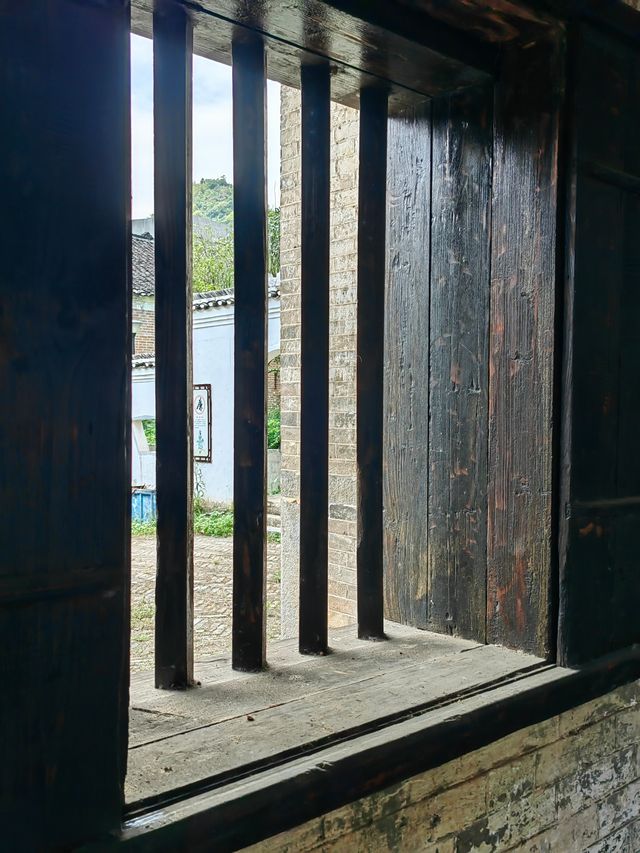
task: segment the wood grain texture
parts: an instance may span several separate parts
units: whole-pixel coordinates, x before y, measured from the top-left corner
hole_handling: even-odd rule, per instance
[[[157,0],[154,18],[154,158],[155,240],[156,419],[157,423],[156,476],[157,508],[157,568],[155,598],[155,666],[157,687],[185,689],[193,682],[193,533],[192,510],[193,473],[192,422],[192,292],[191,269],[192,241],[191,218],[192,155],[191,148],[192,116],[192,24],[186,12],[172,0]]]
[[[640,674],[640,648],[635,647],[576,671],[547,666],[524,677],[429,711],[427,717],[418,715],[399,723],[329,747],[320,753],[303,756],[227,786],[203,792],[200,796],[174,804],[164,804],[146,815],[143,821],[138,814],[126,823],[121,841],[125,851],[170,851],[186,847],[193,849],[205,848],[213,836],[220,851],[241,849],[354,801],[463,756],[510,734],[544,721],[587,702],[637,678]],[[289,808],[273,808],[274,802],[288,802]]]
[[[445,3],[440,0],[400,0],[401,5],[427,13],[437,20],[458,28],[490,43],[505,44],[538,37],[557,25],[553,17],[549,15],[549,0],[543,3],[533,0],[525,4],[512,0],[455,0]],[[566,0],[558,0],[557,5],[564,4],[566,9]]]
[[[386,623],[388,643],[363,644],[348,627],[332,632],[332,655],[325,660],[301,660],[294,645],[275,642],[273,652],[279,662],[258,678],[229,671],[228,665],[197,667],[202,688],[185,694],[153,691],[134,684],[133,693],[135,739],[130,750],[130,771],[127,781],[127,801],[139,808],[141,801],[151,802],[177,788],[194,787],[206,779],[218,785],[240,774],[246,775],[300,753],[314,751],[379,726],[382,719],[388,724],[443,703],[451,703],[479,687],[539,666],[539,659],[511,651]]]
[[[266,351],[267,344],[266,151],[266,86],[264,46],[258,38],[236,42],[233,47],[234,260],[235,282],[234,395],[234,518],[232,655],[234,668],[242,670],[260,670],[266,663]]]
[[[358,635],[364,639],[383,639],[383,430],[385,258],[387,144],[387,95],[383,89],[366,89],[361,92],[359,152],[357,297],[357,427],[356,461],[357,465],[357,597]]]
[[[2,693],[0,712],[2,739],[0,770],[2,847],[8,850],[69,849],[119,826],[125,769],[128,650],[127,590],[129,579],[128,523],[130,461],[126,445],[130,415],[129,251],[130,187],[129,116],[129,19],[125,3],[83,4],[35,0],[27,4],[0,3],[0,169],[2,173],[0,307],[0,625]]]
[[[327,64],[301,68],[302,135],[301,152],[301,362],[300,385],[300,578],[299,645],[301,653],[324,654],[327,650],[328,600],[328,508],[329,412],[329,287],[330,137],[330,70]]]
[[[640,89],[640,50],[613,36],[581,24],[571,33],[573,86],[570,100],[573,164],[569,177],[567,218],[572,239],[566,266],[567,284],[563,389],[566,401],[562,451],[562,502],[560,572],[559,656],[570,665],[625,646],[640,639],[637,614],[640,603],[636,534],[640,523],[640,467],[637,450],[637,431],[640,418],[640,390],[637,379],[640,368],[640,339],[637,322],[640,311]]]
[[[492,120],[492,89],[483,89],[433,101],[433,166],[431,260],[429,451],[428,611],[427,622],[430,629],[486,641],[487,432],[488,428],[488,352],[490,264]]]
[[[492,215],[489,434],[487,641],[518,647],[545,657],[551,648],[550,621],[553,420],[552,403],[556,260],[556,220],[559,118],[563,80],[562,49],[553,42],[531,46],[525,51],[508,51],[495,92]]]
[[[389,120],[387,193],[388,203],[387,244],[387,277],[385,298],[384,479],[384,577],[385,613],[388,618],[421,628],[427,627],[428,434],[429,430],[429,309],[431,204],[431,104],[424,103]]]
[[[328,745],[399,717],[408,716],[452,700],[454,696],[477,690],[484,684],[504,679],[522,670],[541,665],[538,659],[490,646],[479,646],[474,649],[428,658],[419,663],[404,665],[400,657],[396,666],[378,673],[373,670],[354,680],[344,676],[334,684],[320,685],[310,693],[266,704],[256,695],[253,703],[217,722],[202,723],[191,730],[159,732],[130,752],[130,795],[132,803],[196,785],[206,779],[220,783],[240,772],[254,771],[304,752],[308,754]],[[221,683],[219,689],[224,696],[228,689]]]
[[[394,15],[386,3],[372,3],[368,0],[287,0],[265,0],[239,3],[234,0],[201,0],[194,9],[197,21],[195,40],[196,51],[218,61],[230,63],[230,41],[241,33],[262,35],[268,52],[270,77],[288,86],[299,86],[299,67],[324,57],[337,67],[332,86],[334,98],[357,107],[359,89],[383,79],[394,85],[397,96],[402,98],[415,93],[430,96],[479,84],[490,79],[496,64],[496,53],[492,47],[430,17],[405,10],[403,15]],[[135,0],[134,29],[144,35],[149,35],[152,0]]]

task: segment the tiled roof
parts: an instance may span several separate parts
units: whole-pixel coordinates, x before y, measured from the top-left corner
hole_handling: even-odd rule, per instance
[[[154,242],[150,235],[132,235],[132,287],[134,295],[143,296],[153,296],[155,291]]]
[[[138,235],[132,234],[132,286],[134,295],[141,296],[154,296],[155,290],[154,241],[150,234]],[[198,293],[194,294],[193,301],[194,310],[205,310],[234,304],[234,293],[232,289],[222,289],[220,290]],[[279,278],[275,277],[269,277],[268,293],[270,298],[280,298]]]
[[[194,310],[204,310],[222,306],[232,305],[235,301],[235,297],[233,289],[222,289],[222,290],[203,292],[194,294],[193,303]],[[280,296],[280,286],[279,281],[275,278],[270,277],[268,292],[270,298],[278,299]]]
[[[155,354],[151,353],[149,354],[137,354],[133,355],[132,360],[132,368],[155,368]]]
[[[131,360],[131,367],[156,367],[156,358],[154,353],[150,352],[141,352],[135,354]]]

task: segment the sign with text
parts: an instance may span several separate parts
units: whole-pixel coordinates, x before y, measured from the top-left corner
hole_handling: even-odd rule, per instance
[[[198,384],[193,386],[193,453],[195,461],[204,462],[212,462],[212,419],[211,384]]]

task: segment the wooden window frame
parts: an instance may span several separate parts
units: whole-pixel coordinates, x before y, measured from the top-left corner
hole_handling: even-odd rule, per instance
[[[635,646],[595,660],[575,671],[555,666],[556,599],[553,590],[557,581],[551,548],[558,522],[550,502],[527,514],[525,535],[534,551],[542,544],[536,531],[543,530],[548,569],[529,601],[523,623],[513,609],[513,620],[488,620],[486,642],[503,643],[540,654],[551,662],[508,683],[489,684],[473,698],[452,696],[443,707],[391,720],[309,755],[303,755],[254,772],[238,770],[241,779],[210,787],[206,780],[194,785],[189,797],[164,797],[161,808],[130,808],[121,840],[135,844],[142,839],[153,850],[154,827],[171,825],[178,838],[215,837],[221,849],[233,849],[253,843],[337,807],[478,748],[513,731],[538,722],[605,693],[640,676],[640,652]],[[563,56],[555,33],[522,62],[520,49],[508,51],[494,85],[494,101],[500,110],[500,89],[504,88],[504,103],[514,104],[518,84],[528,87],[541,71],[562,73]],[[557,437],[548,434],[543,416],[534,424],[526,407],[526,384],[522,384],[522,399],[505,416],[537,434],[547,475],[551,480]],[[509,245],[493,245],[493,288],[503,302],[492,302],[492,318],[501,325],[512,310],[517,314],[518,294],[510,293],[507,281],[494,286],[501,262],[509,268]],[[506,193],[493,209],[494,225],[502,220],[506,228],[522,214],[526,199]],[[532,277],[544,274],[558,291],[562,275],[559,257],[542,259],[534,253],[528,259]],[[489,446],[494,458],[505,451],[508,434],[495,418],[489,425]],[[521,582],[516,574],[501,574],[489,568],[489,595]],[[382,635],[380,617],[363,610],[362,635]],[[494,519],[489,531],[488,552],[489,564],[504,544]],[[492,153],[506,171],[509,167],[509,138],[502,138]],[[494,478],[489,483],[490,501],[509,494],[509,485]],[[518,343],[495,339],[487,341],[494,359],[499,348]],[[518,522],[518,504],[511,503],[512,520],[503,521],[505,531]],[[277,56],[279,80],[290,85],[293,81]],[[220,36],[213,52],[208,44],[211,58],[225,58]],[[536,87],[542,112],[547,108],[543,84]],[[549,156],[559,158],[559,131]],[[559,322],[547,317],[557,336],[555,346],[559,347]],[[529,191],[533,192],[540,174],[530,173]],[[271,808],[277,800],[291,804],[285,811]],[[493,61],[481,54],[482,75]],[[205,4],[216,22],[216,2]],[[549,363],[559,369],[555,349]],[[324,650],[321,626],[317,650]],[[547,310],[553,314],[555,296],[548,302]],[[515,91],[506,91],[514,79],[518,82]],[[255,22],[243,20],[241,24],[255,29]],[[562,105],[561,95],[556,93],[558,114]],[[498,174],[504,188],[509,178]],[[402,94],[396,91],[392,97],[402,102]],[[371,14],[380,21],[378,6]],[[375,516],[375,494],[370,507]],[[540,607],[547,616],[540,622]],[[515,117],[504,115],[507,125]],[[557,196],[551,203],[560,209]]]
[[[157,807],[128,808],[119,839],[126,849],[150,851],[166,850],[169,842],[175,849],[215,839],[216,850],[227,851],[242,849],[361,798],[481,748],[520,729],[531,726],[590,701],[640,677],[640,645],[597,660],[574,671],[550,665],[502,684],[490,685],[463,699],[453,694],[448,701],[425,712],[370,729],[310,755],[303,755],[255,772],[249,772],[219,787],[208,787],[206,780],[186,794],[165,797]]]
[[[3,18],[0,76],[6,85],[3,106],[16,120],[2,140],[3,161],[13,163],[6,194],[15,209],[7,220],[6,277],[31,283],[30,301],[18,287],[5,289],[15,350],[1,367],[16,406],[0,426],[7,467],[6,511],[15,533],[5,554],[0,596],[11,617],[2,623],[6,665],[18,698],[3,709],[12,737],[2,779],[17,807],[7,827],[21,841],[46,832],[45,842],[67,849],[89,841],[126,844],[133,850],[199,848],[215,837],[218,849],[233,849],[261,839],[583,703],[640,677],[640,647],[607,633],[602,645],[580,644],[575,627],[554,646],[554,622],[540,639],[525,618],[525,633],[546,652],[551,663],[508,683],[491,684],[474,695],[456,696],[419,714],[382,721],[310,755],[301,755],[209,791],[207,782],[152,809],[122,812],[128,712],[129,515],[131,338],[130,175],[128,32],[129,4],[124,0],[68,1],[45,21],[37,4],[23,4]],[[230,17],[231,0],[202,0],[200,7],[211,25],[197,28],[197,49],[223,59],[236,27],[271,38],[274,69],[285,84],[302,58],[326,58],[342,68],[333,85],[345,101],[365,79],[378,81],[385,66],[395,70],[390,105],[398,106],[408,85],[443,94],[442,76],[412,77],[416,63],[452,75],[461,87],[483,82],[496,66],[496,51],[438,21],[425,30],[422,15],[388,16],[384,1],[324,0],[332,32],[330,57],[324,28],[273,16],[267,35],[260,19]],[[573,208],[576,185],[590,168],[602,184],[625,183],[637,192],[638,176],[599,162],[587,164],[574,156],[578,137],[574,90],[558,107],[564,110],[554,205],[562,219],[548,236],[556,256],[555,269],[541,269],[559,304],[568,299],[549,333],[555,340],[554,401],[563,419],[544,440],[544,456],[554,465],[548,538],[554,550],[546,589],[551,610],[559,610],[565,629],[590,609],[566,571],[566,557],[587,534],[606,540],[607,531],[598,527],[601,513],[637,508],[623,495],[608,496],[606,504],[571,494],[573,454],[568,434],[582,415],[571,370],[574,341]],[[638,18],[617,8],[602,20],[594,3],[587,3],[582,14],[628,41],[627,25],[639,34]],[[84,495],[67,480],[83,464],[99,485],[99,511],[83,509]],[[545,69],[545,55],[530,50],[555,25],[533,15],[535,32],[520,31],[521,46]],[[47,531],[24,546],[29,502],[50,512]],[[385,54],[364,59],[349,46],[354,28],[368,39],[386,38]],[[38,432],[24,426],[25,402],[53,404]],[[499,85],[508,86],[525,50],[504,49]],[[23,227],[33,208],[51,230],[48,241],[34,241]],[[182,263],[181,340],[188,338],[188,263]],[[135,0],[134,29],[149,35],[149,1]],[[188,252],[189,222],[164,223]],[[36,162],[50,166],[46,181],[31,182],[27,201],[23,192]],[[519,214],[511,199],[504,199],[501,224],[505,229]],[[82,352],[80,333],[97,329],[94,319],[102,321],[94,346]],[[83,385],[86,368],[106,371],[102,382]],[[12,495],[28,461],[31,488]],[[69,453],[52,474],[53,451],[61,446]],[[167,194],[184,201],[188,188],[177,182]],[[523,579],[494,575],[497,590]],[[505,275],[499,296],[517,299]],[[188,535],[177,545],[188,563]],[[520,482],[517,498],[526,498],[530,482]],[[191,388],[188,381],[183,414],[187,422]],[[493,628],[493,638],[509,642],[510,634]],[[296,41],[296,31],[309,34],[303,46]],[[84,395],[66,394],[76,381]],[[552,663],[581,663],[572,671]],[[596,581],[598,565],[585,564]],[[187,659],[181,681],[191,678]],[[78,180],[96,172],[96,183]],[[15,74],[15,57],[26,73]],[[547,424],[535,422],[537,436]],[[496,536],[493,549],[506,543]]]

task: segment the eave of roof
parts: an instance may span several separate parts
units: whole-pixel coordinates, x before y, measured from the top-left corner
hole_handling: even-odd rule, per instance
[[[233,288],[199,293],[194,294],[193,301],[193,308],[198,311],[225,306],[232,305],[235,303],[235,296]],[[269,298],[280,299],[280,286],[278,282],[274,281],[269,283],[268,294]]]
[[[134,354],[132,358],[132,369],[155,368],[155,353],[142,353],[140,354]]]

